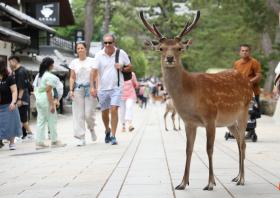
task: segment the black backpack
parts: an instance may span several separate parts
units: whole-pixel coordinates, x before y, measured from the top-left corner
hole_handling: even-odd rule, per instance
[[[123,77],[124,77],[124,81],[131,80],[132,78],[132,72],[128,72],[122,71]],[[119,57],[120,49],[119,48],[116,50],[115,63],[118,63],[119,61]],[[118,87],[119,85],[119,77],[120,79],[119,74],[119,69],[117,70],[118,74]],[[124,66],[124,68],[126,67],[128,66]]]

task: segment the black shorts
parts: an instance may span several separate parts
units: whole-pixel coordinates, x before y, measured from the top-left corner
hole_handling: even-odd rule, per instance
[[[24,105],[18,108],[19,110],[20,118],[22,123],[24,123],[28,121],[28,106],[26,105]]]

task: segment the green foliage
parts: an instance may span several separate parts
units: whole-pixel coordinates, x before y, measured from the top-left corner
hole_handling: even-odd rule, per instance
[[[233,4],[231,5],[224,8],[226,9],[222,9],[216,6],[201,10],[201,18],[197,26],[190,35],[193,40],[193,44],[190,48],[188,53],[183,56],[183,62],[187,67],[190,71],[204,71],[211,67],[218,68],[231,68],[234,61],[239,58],[238,56],[239,44],[244,43],[250,43],[254,48],[256,45],[256,40],[259,40],[258,35],[252,30],[241,25],[239,25],[243,23],[243,19],[238,12],[237,5]]]
[[[144,39],[154,39],[154,36],[148,31],[144,27],[139,17],[139,7],[149,7],[149,13],[152,15],[156,14],[153,8],[157,7],[161,9],[161,14],[148,20],[152,24],[154,23],[165,36],[172,38],[179,34],[188,20],[192,20],[192,15],[186,15],[180,16],[175,14],[175,10],[172,5],[172,2],[185,2],[192,9],[197,10],[201,10],[201,17],[197,25],[185,39],[192,39],[193,43],[182,55],[182,61],[185,67],[191,71],[204,71],[211,67],[220,68],[231,68],[234,61],[239,58],[238,50],[241,43],[247,43],[252,45],[253,51],[253,56],[263,64],[263,71],[267,70],[266,66],[270,58],[275,58],[279,55],[279,51],[273,54],[268,58],[263,55],[260,44],[261,34],[264,30],[269,30],[270,35],[274,37],[277,18],[266,6],[266,1],[254,0],[191,0],[187,1],[181,0],[136,0],[116,1],[111,0],[111,19],[109,28],[117,37],[117,46],[127,51],[132,58],[134,69],[138,77],[154,75],[161,76],[160,61],[160,53],[144,49]],[[59,28],[58,33],[73,39],[73,32],[78,28],[83,28],[84,18],[84,8],[85,0],[72,0],[72,6],[74,13],[76,22],[76,26],[65,28]],[[102,25],[104,18],[104,1],[98,1],[94,15],[95,19],[94,26],[93,41],[99,41],[102,39]],[[275,46],[276,50],[280,46]]]

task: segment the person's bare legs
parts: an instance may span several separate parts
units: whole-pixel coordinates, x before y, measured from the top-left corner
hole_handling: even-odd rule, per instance
[[[32,132],[28,122],[24,122],[26,123],[22,123],[23,126],[26,130],[27,135],[28,134],[32,134]]]
[[[13,137],[9,139],[10,143],[10,144],[14,144],[15,142],[15,137]]]
[[[112,136],[115,136],[117,128],[118,122],[118,106],[111,106],[111,122],[112,132]]]
[[[107,110],[102,111],[102,117],[103,123],[105,127],[106,131],[109,131],[109,109],[105,109]]]

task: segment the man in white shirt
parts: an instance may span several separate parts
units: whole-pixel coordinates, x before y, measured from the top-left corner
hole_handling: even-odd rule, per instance
[[[121,71],[131,72],[132,66],[128,57],[127,53],[120,49],[119,58],[119,63],[115,62],[117,48],[115,46],[115,37],[111,34],[105,34],[103,37],[104,48],[97,53],[95,57],[95,63],[91,72],[91,80],[90,85],[91,89],[90,91],[92,96],[98,95],[100,105],[102,113],[102,118],[105,128],[105,143],[109,143],[111,141],[112,146],[118,144],[115,138],[118,121],[118,108],[120,105],[121,99],[121,95],[123,83],[123,76]],[[93,82],[97,79],[97,75],[99,79],[98,86],[98,94],[95,86]],[[109,125],[109,112],[111,112],[111,131]],[[122,66],[126,66],[125,68]]]

